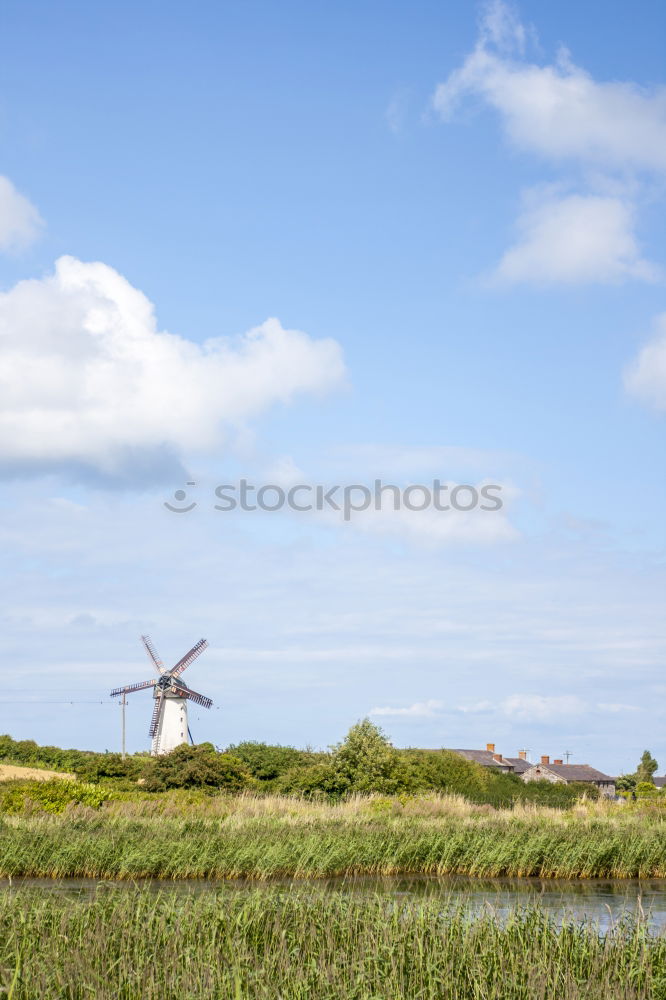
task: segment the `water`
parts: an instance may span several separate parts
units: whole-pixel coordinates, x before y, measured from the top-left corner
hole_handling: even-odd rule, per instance
[[[597,924],[603,930],[618,922],[623,916],[643,914],[653,931],[666,931],[666,880],[603,880],[479,879],[461,876],[366,876],[312,880],[283,880],[264,883],[241,880],[217,881],[172,880],[103,881],[92,879],[28,879],[0,880],[0,891],[30,890],[39,893],[62,893],[70,896],[91,898],[100,893],[119,891],[138,886],[152,890],[190,893],[215,892],[221,895],[271,887],[287,892],[296,889],[315,895],[319,893],[379,894],[397,900],[440,899],[447,905],[460,902],[476,913],[490,908],[501,918],[514,908],[536,904],[557,921],[570,918]]]

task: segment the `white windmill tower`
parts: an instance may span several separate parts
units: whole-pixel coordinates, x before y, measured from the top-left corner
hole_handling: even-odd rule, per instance
[[[133,693],[142,689],[153,688],[155,701],[149,733],[152,740],[151,755],[166,754],[182,743],[188,742],[189,729],[187,711],[187,699],[191,700],[205,708],[210,708],[213,703],[211,699],[192,690],[179,678],[188,666],[204,651],[208,644],[207,640],[201,639],[169,671],[165,668],[154,648],[149,636],[141,636],[142,642],[157,673],[157,678],[118,688],[111,692],[111,697]]]

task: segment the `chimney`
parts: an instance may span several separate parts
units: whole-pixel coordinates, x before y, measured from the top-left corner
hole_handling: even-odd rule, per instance
[[[554,759],[553,763],[556,765],[561,765],[563,764],[563,760],[561,759]]]
[[[493,743],[488,743],[487,742],[486,747],[487,752],[495,753],[495,744]]]
[[[527,751],[523,750],[518,751],[519,759],[526,761],[527,759]]]
[[[541,758],[541,764],[544,765],[549,765],[550,761],[550,759],[549,755],[542,755]]]
[[[493,753],[493,760],[498,763],[502,763],[502,755],[499,753]]]

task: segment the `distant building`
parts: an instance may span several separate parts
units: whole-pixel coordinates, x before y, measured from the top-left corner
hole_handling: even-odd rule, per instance
[[[492,767],[506,773],[511,773],[514,769],[513,762],[509,759],[505,758],[500,754],[496,752],[494,743],[487,743],[485,751],[481,750],[471,750],[451,748],[449,752],[456,753],[467,760],[483,765],[481,766]]]
[[[561,759],[555,759],[551,764],[549,756],[542,756],[540,762],[532,765],[520,775],[524,782],[544,780],[554,783],[561,783],[582,782],[595,785],[603,796],[614,798],[616,794],[615,779],[586,764],[564,764]]]
[[[456,753],[465,759],[487,767],[492,767],[502,772],[515,774],[525,781],[547,780],[552,783],[560,783],[583,782],[593,784],[598,787],[602,795],[613,798],[616,794],[615,779],[586,764],[564,764],[561,759],[554,759],[551,765],[549,756],[542,756],[539,764],[532,764],[527,758],[527,751],[520,750],[517,757],[505,757],[496,751],[495,743],[488,743],[485,750],[450,748],[450,752]],[[656,787],[663,787],[666,783],[666,778],[654,778]]]
[[[659,789],[666,787],[666,777],[654,777],[653,780],[655,786]]]
[[[531,762],[527,760],[527,751],[521,750],[517,758],[505,758],[513,765],[513,773],[521,776],[531,768],[532,766]]]

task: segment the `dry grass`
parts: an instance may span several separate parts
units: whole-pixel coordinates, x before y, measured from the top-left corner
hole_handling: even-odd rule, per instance
[[[21,780],[42,780],[44,781],[52,779],[75,780],[75,775],[65,772],[58,772],[39,768],[27,767],[5,764],[0,764],[0,781]]]

